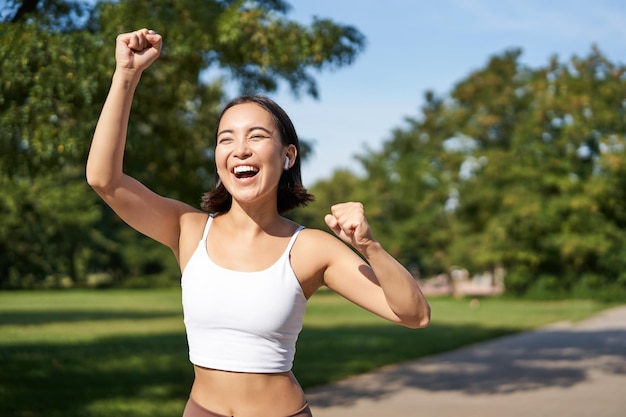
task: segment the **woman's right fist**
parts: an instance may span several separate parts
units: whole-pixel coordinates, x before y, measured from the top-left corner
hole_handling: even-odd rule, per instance
[[[133,32],[118,35],[116,42],[116,50],[115,54],[117,67],[121,69],[136,71],[140,72],[144,70],[159,57],[161,51],[162,41],[162,37],[153,30],[142,29]]]

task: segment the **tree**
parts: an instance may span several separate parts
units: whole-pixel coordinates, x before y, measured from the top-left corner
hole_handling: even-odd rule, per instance
[[[573,57],[565,63],[553,57],[544,68],[531,69],[520,64],[521,51],[513,49],[491,57],[484,68],[475,71],[456,84],[447,97],[437,97],[428,91],[420,116],[407,119],[406,128],[395,130],[380,152],[364,152],[359,158],[366,173],[363,179],[368,195],[362,198],[372,204],[375,222],[381,225],[376,235],[407,265],[417,263],[424,274],[433,275],[457,265],[478,272],[503,267],[508,271],[506,286],[511,292],[536,296],[577,295],[623,296],[626,291],[625,189],[624,170],[626,163],[626,67],[609,62],[596,47],[585,58]]]
[[[207,78],[209,68],[234,78],[245,92],[272,92],[285,82],[295,94],[318,95],[312,71],[349,65],[364,45],[363,36],[352,26],[340,25],[326,19],[315,19],[309,27],[287,19],[288,4],[279,0],[249,1],[190,0],[180,1],[127,0],[113,2],[41,1],[10,2],[0,13],[0,70],[2,74],[0,105],[1,167],[0,215],[0,286],[22,285],[28,275],[35,284],[64,277],[83,282],[89,272],[107,271],[117,278],[148,273],[165,274],[175,280],[176,268],[166,249],[154,245],[146,249],[144,238],[131,233],[95,196],[84,181],[84,165],[92,132],[108,89],[114,65],[113,48],[116,34],[142,27],[154,28],[164,35],[165,46],[161,59],[144,75],[134,102],[124,169],[159,193],[197,205],[200,195],[215,183],[212,152],[216,115],[224,99],[223,78]],[[133,255],[151,253],[137,261]]]
[[[490,265],[502,264],[509,270],[508,288],[519,293],[550,294],[593,293],[616,285],[625,265],[612,255],[624,251],[624,223],[601,209],[605,199],[612,197],[591,191],[617,179],[604,167],[607,159],[625,161],[624,112],[622,98],[626,92],[623,67],[612,64],[595,47],[586,58],[573,57],[568,63],[559,63],[555,56],[546,68],[532,70],[516,65],[518,69],[507,78],[515,83],[499,97],[506,96],[506,91],[513,91],[508,100],[497,107],[509,109],[512,126],[505,138],[510,142],[506,147],[481,145],[477,153],[487,161],[463,187],[459,209],[456,213],[463,232],[452,248],[458,256],[463,252],[466,263],[471,258],[474,268],[486,268]],[[494,75],[489,69],[473,75],[486,79]],[[498,112],[489,110],[495,125],[499,129]],[[462,83],[453,94],[464,92]],[[482,101],[469,96],[468,101],[475,103]]]

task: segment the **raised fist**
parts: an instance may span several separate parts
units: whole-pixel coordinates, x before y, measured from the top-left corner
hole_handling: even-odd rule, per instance
[[[331,214],[325,215],[325,221],[329,228],[340,238],[344,241],[350,244],[358,250],[374,241],[370,227],[364,214],[364,208],[362,204],[358,202],[350,202],[333,205],[331,208]]]
[[[142,29],[132,32],[118,35],[116,42],[116,64],[119,69],[130,70],[140,72],[144,70],[159,57],[161,51],[162,41],[162,37],[153,30]]]

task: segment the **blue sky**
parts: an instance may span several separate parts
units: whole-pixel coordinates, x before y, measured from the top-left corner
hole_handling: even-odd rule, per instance
[[[551,56],[556,55],[563,61],[574,55],[586,57],[594,43],[613,62],[626,63],[626,2],[603,0],[586,1],[580,0],[438,0],[291,0],[292,9],[288,17],[309,24],[313,15],[332,19],[336,22],[356,26],[367,38],[367,47],[352,65],[335,71],[325,71],[316,75],[320,94],[318,101],[305,95],[297,99],[286,90],[272,96],[288,111],[301,138],[313,140],[315,153],[303,166],[303,180],[308,187],[320,179],[329,177],[336,168],[344,167],[360,173],[359,166],[352,156],[361,152],[365,145],[377,150],[385,140],[389,139],[394,128],[403,127],[405,117],[418,117],[425,90],[432,90],[441,95],[446,94],[472,71],[484,67],[489,57],[512,47],[522,48],[521,62],[532,67],[545,66]]]

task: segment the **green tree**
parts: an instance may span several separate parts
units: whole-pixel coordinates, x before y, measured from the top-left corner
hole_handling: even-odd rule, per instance
[[[503,266],[508,272],[506,285],[511,292],[537,296],[574,295],[618,297],[626,293],[626,253],[624,172],[626,164],[626,67],[610,62],[596,47],[585,58],[573,57],[564,63],[553,57],[545,67],[533,69],[520,64],[521,51],[513,49],[490,58],[485,67],[473,72],[455,85],[447,97],[437,97],[428,91],[420,116],[408,119],[406,128],[396,130],[380,151],[365,153],[359,158],[366,173],[363,179],[368,194],[362,198],[373,207],[372,223],[381,225],[376,235],[405,265],[417,263],[425,275],[437,274],[457,265],[478,273]],[[351,200],[355,194],[353,190],[344,197]]]
[[[159,1],[137,0],[88,2],[45,0],[10,2],[0,11],[0,70],[2,74],[0,104],[0,185],[0,252],[0,286],[15,286],[67,277],[75,281],[84,281],[88,273],[105,271],[119,278],[150,273],[176,278],[176,268],[167,250],[129,231],[96,197],[84,181],[84,166],[89,142],[114,69],[114,42],[117,34],[143,27],[156,28],[165,38],[165,48],[159,61],[146,73],[136,95],[131,118],[125,170],[160,193],[197,205],[201,194],[216,182],[212,154],[216,115],[225,98],[222,86],[225,76],[239,83],[242,92],[274,92],[284,82],[296,95],[302,92],[315,96],[319,93],[311,71],[349,65],[365,44],[363,37],[355,28],[316,18],[308,27],[288,19],[289,4],[279,0],[249,1],[225,1],[211,0]]]
[[[95,95],[99,81],[89,56],[93,38],[89,33],[77,33],[72,36],[39,28],[33,24],[19,23],[3,23],[0,33],[0,69],[2,76],[0,87],[0,233],[0,284],[12,286],[32,285],[47,278],[54,281],[63,276],[80,277],[86,275],[88,252],[102,236],[90,228],[99,218],[96,199],[84,186],[84,171],[82,166],[86,149],[86,138],[90,136],[97,116],[92,112],[97,106]],[[80,68],[87,69],[81,75]]]
[[[508,288],[514,292],[540,295],[605,292],[607,288],[617,285],[625,265],[613,255],[624,251],[624,223],[612,213],[602,209],[607,198],[615,201],[615,197],[592,190],[607,190],[600,184],[615,183],[614,172],[606,169],[607,160],[625,161],[625,124],[623,99],[626,95],[626,83],[623,76],[624,67],[612,64],[595,47],[586,58],[573,57],[569,62],[560,63],[555,56],[547,67],[534,70],[511,64],[508,68],[516,68],[502,78],[510,81],[508,88],[503,88],[491,66],[472,75],[477,81],[459,84],[453,93],[458,105],[468,107],[487,102],[476,91],[501,100],[494,109],[485,111],[493,120],[481,134],[473,134],[480,144],[474,156],[486,161],[463,186],[460,196],[461,203],[456,213],[460,232],[451,249],[456,256],[475,267],[485,269],[500,263],[509,270]],[[495,126],[496,131],[506,131],[505,140],[496,140],[492,146],[483,140]],[[507,109],[508,117],[502,118],[503,109]],[[508,120],[507,126],[502,129],[503,120]],[[623,199],[618,203],[623,208]]]

